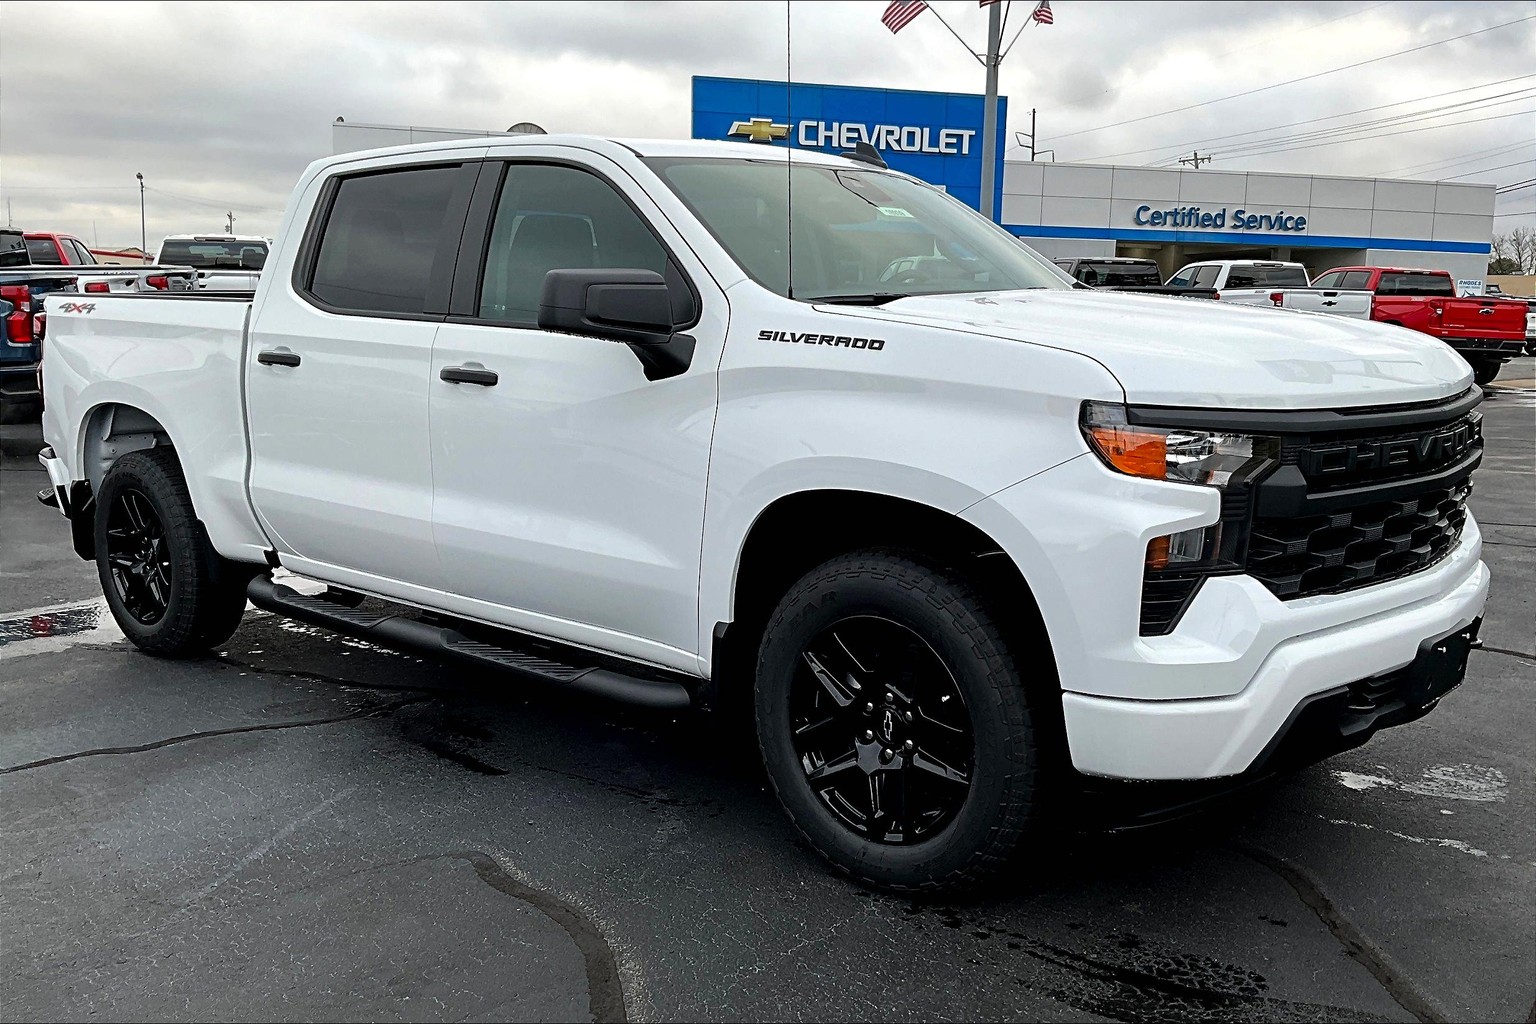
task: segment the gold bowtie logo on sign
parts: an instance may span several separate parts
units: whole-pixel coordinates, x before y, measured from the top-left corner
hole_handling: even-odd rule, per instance
[[[733,122],[728,135],[733,136],[744,136],[752,141],[765,142],[786,138],[789,132],[789,125],[774,123],[771,118],[754,117],[746,121]]]

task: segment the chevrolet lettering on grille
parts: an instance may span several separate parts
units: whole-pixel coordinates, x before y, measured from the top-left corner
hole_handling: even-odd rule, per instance
[[[1480,441],[1480,428],[1476,419],[1467,419],[1440,430],[1402,438],[1348,442],[1304,448],[1298,454],[1298,466],[1308,478],[1330,477],[1374,470],[1427,468],[1450,463],[1467,454]]]

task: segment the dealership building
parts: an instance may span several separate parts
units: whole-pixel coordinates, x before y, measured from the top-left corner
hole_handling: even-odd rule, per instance
[[[1335,266],[1355,264],[1423,267],[1450,271],[1464,293],[1482,292],[1493,232],[1495,185],[1314,175],[1044,162],[1005,158],[1007,99],[999,98],[994,219],[1046,257],[1130,256],[1155,259],[1166,277],[1187,262],[1209,259],[1270,259],[1299,261],[1314,274]],[[698,76],[692,80],[691,136],[829,151],[846,151],[861,141],[873,145],[890,166],[936,185],[979,209],[984,100],[978,95]],[[335,152],[446,138],[502,135],[488,131],[339,123],[332,126]]]

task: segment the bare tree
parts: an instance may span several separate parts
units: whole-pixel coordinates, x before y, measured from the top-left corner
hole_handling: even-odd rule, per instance
[[[1492,239],[1492,257],[1502,265],[1514,268],[1511,273],[1524,274],[1536,274],[1536,228],[1523,226],[1515,228],[1508,232],[1494,235]]]

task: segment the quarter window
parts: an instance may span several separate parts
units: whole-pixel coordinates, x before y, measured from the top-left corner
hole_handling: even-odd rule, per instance
[[[545,275],[555,269],[639,269],[659,272],[675,283],[675,275],[668,275],[668,254],[649,227],[614,187],[595,175],[567,166],[539,164],[513,164],[507,168],[488,242],[478,309],[480,319],[535,324]]]
[[[425,312],[425,299],[433,265],[439,254],[459,172],[459,167],[429,167],[344,178],[338,188],[321,238],[309,290],[317,299],[332,306],[359,312],[418,314]]]

